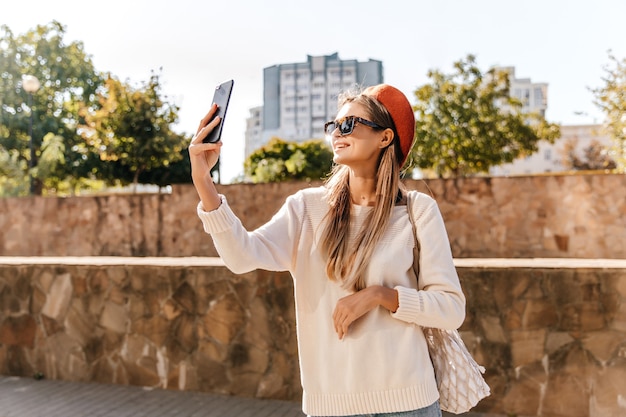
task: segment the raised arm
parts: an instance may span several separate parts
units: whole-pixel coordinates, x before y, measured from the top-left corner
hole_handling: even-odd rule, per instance
[[[203,143],[203,139],[215,128],[220,124],[221,120],[218,116],[213,121],[212,119],[217,110],[217,105],[213,104],[209,111],[201,121],[197,130],[189,146],[189,154],[191,166],[192,181],[197,192],[201,200],[202,206],[206,211],[210,211],[214,210],[220,206],[221,200],[211,176],[211,170],[217,162],[220,156],[221,142],[213,143]]]

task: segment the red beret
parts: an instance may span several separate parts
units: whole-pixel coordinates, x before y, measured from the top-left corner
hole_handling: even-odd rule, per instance
[[[373,97],[383,105],[389,113],[395,125],[396,131],[399,137],[400,145],[402,152],[402,166],[406,161],[413,144],[415,133],[415,117],[413,109],[407,98],[401,91],[394,87],[387,84],[380,84],[364,89],[363,94]]]

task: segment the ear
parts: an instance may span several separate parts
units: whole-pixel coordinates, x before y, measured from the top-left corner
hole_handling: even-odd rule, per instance
[[[382,133],[382,135],[379,144],[379,148],[383,149],[390,145],[393,141],[395,135],[392,129],[390,128],[386,128]]]

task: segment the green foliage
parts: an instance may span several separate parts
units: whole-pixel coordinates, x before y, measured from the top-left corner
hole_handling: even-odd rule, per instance
[[[23,35],[15,36],[6,25],[0,29],[0,158],[8,165],[2,171],[0,195],[27,195],[29,191],[29,173],[36,179],[36,193],[76,193],[83,189],[99,189],[103,183],[121,185],[147,178],[157,185],[167,185],[165,181],[190,182],[188,157],[185,156],[187,137],[173,132],[169,127],[178,120],[178,108],[168,102],[162,94],[159,76],[153,73],[149,80],[136,89],[110,75],[106,79],[95,70],[90,56],[85,53],[82,42],[66,44],[63,40],[66,27],[55,21],[45,26],[39,26]],[[35,75],[41,83],[39,90],[30,96],[22,87],[22,75]],[[31,116],[36,157],[33,161],[34,168],[30,173],[29,129]]]
[[[616,161],[619,172],[626,172],[626,58],[619,60],[609,52],[609,59],[614,66],[605,66],[605,77],[603,77],[604,86],[593,90],[595,100],[595,104],[606,114],[605,125],[605,129],[613,140],[614,146],[610,153],[611,158]]]
[[[489,172],[490,167],[511,162],[518,157],[529,155],[537,151],[539,140],[553,141],[561,134],[558,125],[548,123],[541,115],[521,112],[522,104],[509,95],[510,83],[507,72],[491,69],[484,75],[476,65],[474,56],[468,55],[465,59],[454,63],[455,72],[449,75],[432,69],[428,74],[432,82],[419,88],[414,92],[418,103],[413,107],[416,112],[416,143],[411,154],[413,164],[425,170],[433,170],[438,177],[453,176],[457,177]]]
[[[66,29],[57,21],[44,26],[39,26],[23,35],[15,37],[7,26],[2,26],[0,30],[0,145],[7,150],[16,151],[19,159],[23,161],[30,161],[29,142],[29,126],[31,114],[33,118],[33,141],[37,156],[44,136],[49,133],[62,137],[65,145],[64,154],[65,163],[58,166],[54,173],[62,178],[85,175],[88,171],[83,157],[85,153],[83,143],[76,130],[80,120],[78,112],[79,107],[95,106],[96,91],[101,84],[101,79],[94,69],[91,57],[84,52],[82,43],[76,42],[67,45],[62,41]],[[22,76],[27,74],[36,76],[41,84],[39,90],[32,94],[32,104],[29,103],[29,96],[22,86]],[[28,194],[28,187],[19,187],[21,194]],[[28,178],[27,172],[13,179]],[[27,163],[19,165],[24,169],[28,169]]]
[[[99,156],[100,160],[105,162],[108,169],[101,169],[93,173],[111,185],[120,182],[123,184],[137,183],[142,174],[160,168],[167,168],[171,163],[181,160],[183,156],[182,150],[190,139],[174,132],[169,127],[178,120],[178,107],[168,103],[162,96],[159,76],[153,73],[148,82],[136,88],[111,76],[105,82],[104,87],[99,94],[99,108],[83,112],[85,123],[80,130],[85,141]]]
[[[244,166],[245,176],[254,183],[275,182],[294,180],[318,180],[323,178],[329,173],[332,166],[332,151],[324,140],[312,140],[301,143],[284,141],[278,138],[272,138],[268,144],[253,152],[245,161]]]
[[[17,150],[7,150],[0,146],[0,196],[11,197],[28,194],[30,185],[27,170],[28,168],[27,163],[19,154]]]

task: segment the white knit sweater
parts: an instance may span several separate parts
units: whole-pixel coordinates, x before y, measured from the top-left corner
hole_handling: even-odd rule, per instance
[[[207,233],[211,234],[218,252],[229,269],[236,273],[244,273],[256,269],[291,272],[294,283],[298,344],[303,392],[303,412],[313,416],[335,416],[406,411],[428,406],[437,400],[439,395],[421,326],[455,329],[461,326],[465,316],[465,301],[454,265],[445,226],[436,202],[425,194],[413,191],[408,194],[413,200],[414,217],[421,246],[419,292],[414,278],[409,271],[412,267],[414,238],[406,206],[394,206],[388,227],[371,258],[365,281],[367,285],[380,285],[397,289],[399,296],[399,307],[394,314],[381,307],[372,310],[352,324],[343,340],[339,340],[333,326],[332,313],[337,301],[350,293],[326,277],[324,256],[320,252],[321,223],[329,208],[324,186],[302,190],[287,198],[286,202],[269,222],[252,232],[246,231],[223,197],[221,207],[208,213],[198,204],[198,214]],[[370,207],[353,205],[351,238],[355,237]]]

